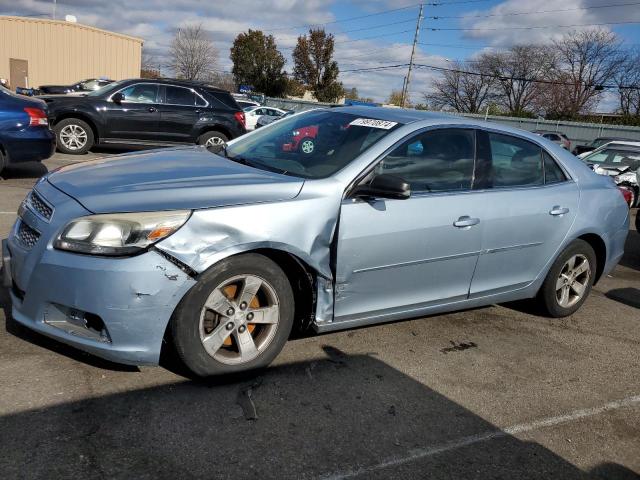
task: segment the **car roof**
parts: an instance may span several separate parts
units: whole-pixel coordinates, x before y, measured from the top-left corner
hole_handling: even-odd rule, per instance
[[[210,84],[206,82],[191,80],[186,80],[166,78],[155,79],[134,78],[126,80],[130,82],[158,84],[169,85],[186,86],[191,87],[198,87],[215,92],[225,93],[229,93],[228,91],[215,86]]]
[[[607,143],[602,146],[603,149],[607,147],[621,147],[619,146],[625,147],[640,148],[640,141],[614,141]]]

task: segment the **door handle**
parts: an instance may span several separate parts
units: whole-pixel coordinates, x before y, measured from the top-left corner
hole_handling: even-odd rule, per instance
[[[157,111],[158,110],[154,107],[150,107],[149,106],[148,111],[152,113]]]
[[[569,212],[569,208],[561,207],[556,205],[550,210],[549,214],[554,216],[558,216],[563,215]]]
[[[473,218],[469,216],[461,216],[458,220],[453,223],[454,226],[458,228],[465,228],[470,227],[476,225],[480,223],[480,219],[476,218]]]

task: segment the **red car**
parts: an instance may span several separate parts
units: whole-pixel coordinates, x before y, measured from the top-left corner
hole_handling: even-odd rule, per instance
[[[625,187],[618,187],[624,198],[627,204],[630,206],[633,199],[633,195],[632,191]]]
[[[315,139],[318,133],[318,125],[310,125],[312,126],[302,127],[293,131],[290,140],[282,145],[282,150],[286,152],[292,152],[299,151],[305,154],[312,154],[315,149]]]

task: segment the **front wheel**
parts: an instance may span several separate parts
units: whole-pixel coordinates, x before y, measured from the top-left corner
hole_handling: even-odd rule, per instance
[[[579,309],[586,299],[592,287],[596,270],[596,258],[593,248],[586,242],[582,240],[576,240],[566,248],[556,260],[549,272],[542,286],[538,296],[538,300],[542,308],[552,317],[558,318],[568,316],[572,314]]]
[[[93,131],[87,123],[78,119],[70,118],[60,121],[55,125],[54,130],[56,137],[58,150],[63,153],[68,154],[86,154],[94,144],[94,136]]]
[[[286,275],[279,266],[269,259],[259,254],[246,254],[223,260],[206,272],[180,303],[171,320],[172,336],[177,353],[185,365],[198,376],[208,376],[239,372],[265,367],[276,357],[286,343],[292,328],[294,316],[294,299],[292,290]]]

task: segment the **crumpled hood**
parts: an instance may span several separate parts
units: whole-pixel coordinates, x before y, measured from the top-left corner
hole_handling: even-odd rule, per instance
[[[75,199],[91,212],[102,213],[194,209],[287,200],[297,196],[304,182],[298,178],[278,174],[243,165],[214,154],[202,147],[186,147],[157,150],[120,156],[67,166],[48,175],[48,181],[58,189]]]

